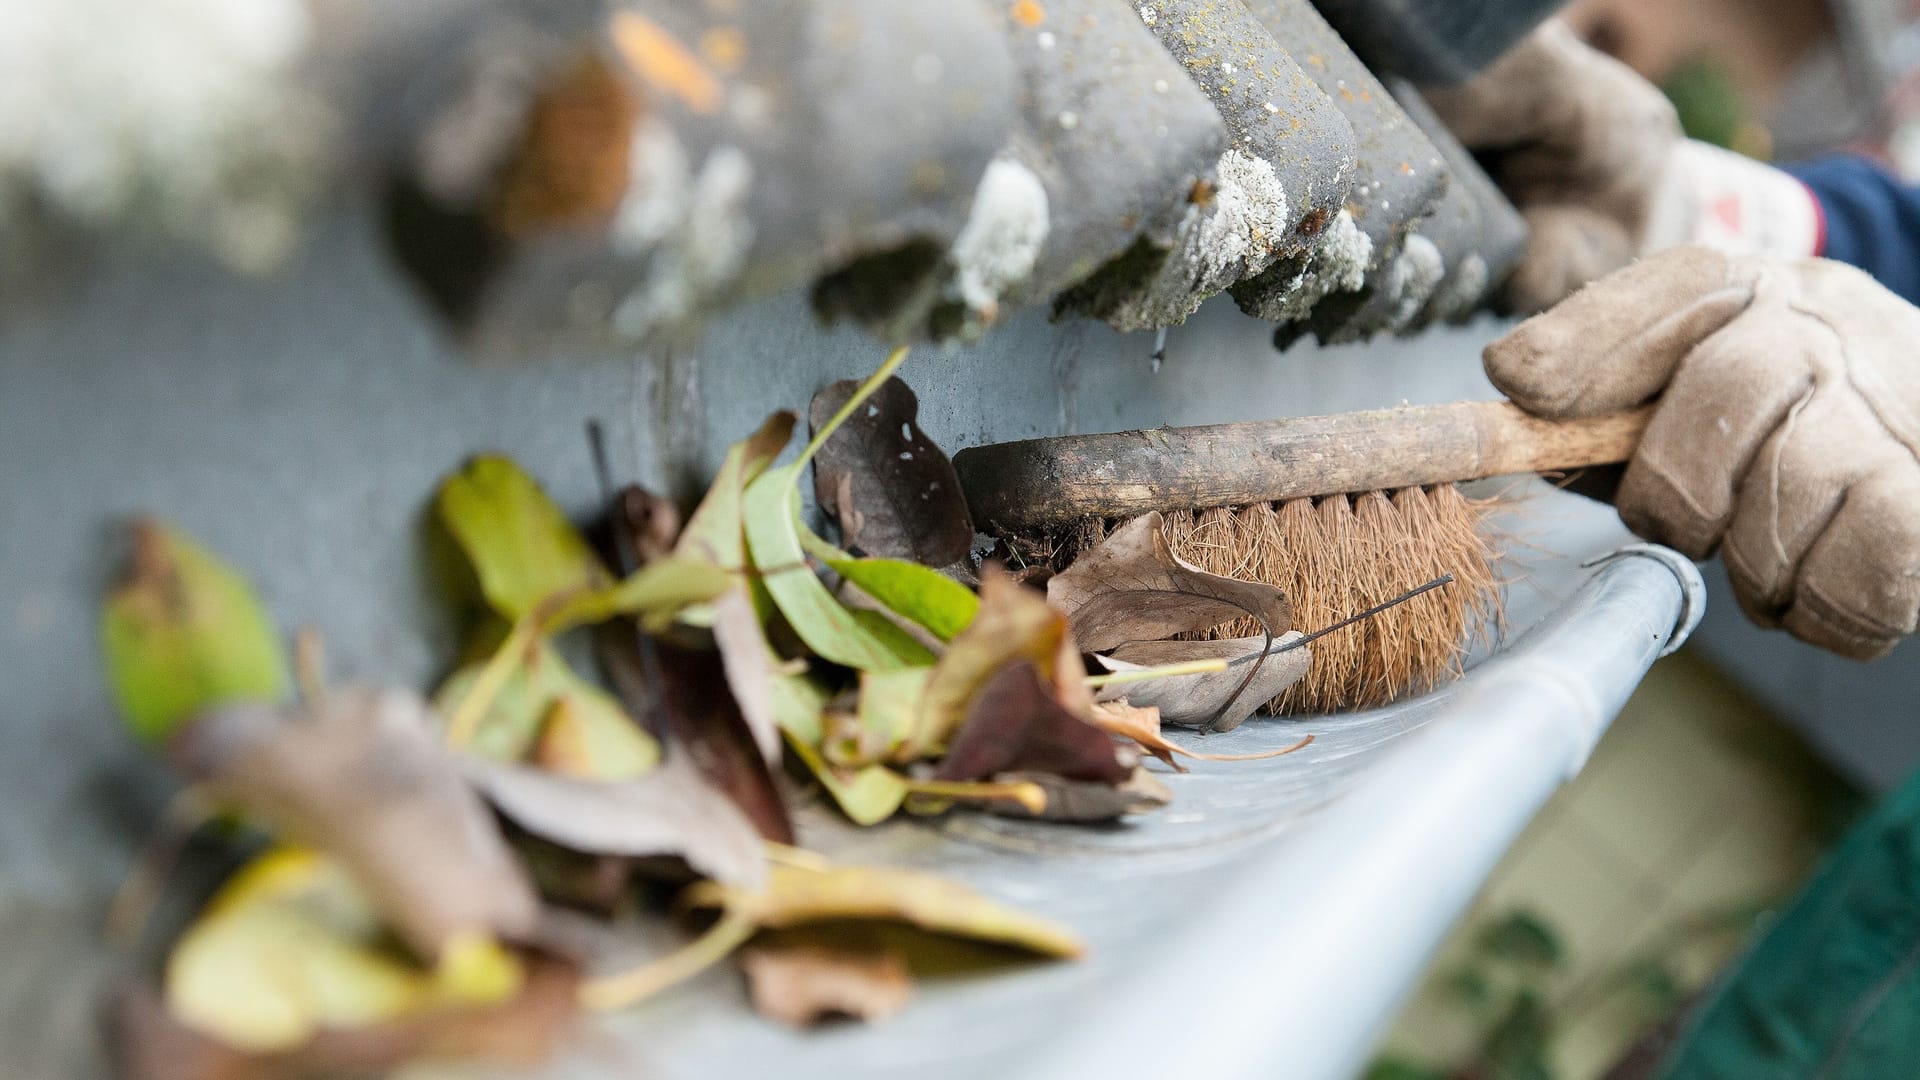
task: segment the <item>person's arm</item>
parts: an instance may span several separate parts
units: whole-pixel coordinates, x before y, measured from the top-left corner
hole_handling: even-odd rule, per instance
[[[1821,227],[1814,254],[1861,268],[1894,293],[1913,303],[1920,303],[1920,187],[1905,184],[1879,164],[1866,157],[1852,154],[1830,154],[1783,168],[1807,187],[1820,211]]]

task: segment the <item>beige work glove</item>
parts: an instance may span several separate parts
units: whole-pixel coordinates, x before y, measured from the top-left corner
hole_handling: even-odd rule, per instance
[[[1920,312],[1855,268],[1826,260],[1737,256],[1691,245],[1652,256],[1599,281],[1488,346],[1484,364],[1494,384],[1527,411],[1554,418],[1596,415],[1657,399],[1658,405],[1615,498],[1621,518],[1633,531],[1700,559],[1720,548],[1740,604],[1752,619],[1851,658],[1873,659],[1915,629],[1920,593]]]
[[[1812,255],[1819,244],[1819,215],[1813,196],[1797,180],[1778,170],[1737,154],[1683,138],[1674,110],[1662,93],[1633,70],[1585,44],[1560,20],[1550,20],[1473,80],[1457,88],[1427,91],[1426,97],[1461,143],[1484,158],[1495,181],[1520,210],[1531,228],[1527,250],[1506,287],[1506,303],[1521,313],[1540,311],[1637,257],[1681,243],[1705,243],[1735,252]]]

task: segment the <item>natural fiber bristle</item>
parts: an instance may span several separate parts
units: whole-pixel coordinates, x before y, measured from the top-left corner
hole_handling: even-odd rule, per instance
[[[1292,601],[1294,628],[1311,632],[1450,572],[1454,582],[1315,641],[1307,676],[1271,703],[1275,711],[1298,714],[1374,707],[1427,690],[1460,673],[1470,643],[1498,625],[1501,599],[1491,543],[1482,522],[1488,503],[1469,499],[1451,484],[1395,492],[1294,500],[1280,504],[1164,514],[1166,536],[1175,554],[1209,572],[1278,585]],[[1238,637],[1260,632],[1248,620],[1212,629],[1207,637]],[[1095,528],[1076,538],[1081,549],[1103,529]]]

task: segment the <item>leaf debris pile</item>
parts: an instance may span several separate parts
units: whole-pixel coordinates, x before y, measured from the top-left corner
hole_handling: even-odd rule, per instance
[[[290,666],[271,619],[242,577],[184,535],[152,521],[135,525],[131,574],[102,608],[106,676],[133,732],[165,754],[188,784],[181,803],[237,819],[254,853],[166,946],[154,980],[129,984],[114,1009],[124,1074],[144,1078],[366,1075],[425,1060],[539,1061],[557,1048],[582,1011],[627,1008],[737,954],[756,1009],[798,1027],[835,1015],[876,1021],[907,1007],[917,966],[902,933],[1062,958],[1082,952],[1072,932],[935,876],[882,867],[843,866],[795,846],[794,803],[815,786],[857,825],[963,809],[1059,821],[1106,821],[1166,805],[1173,793],[1142,761],[1229,760],[1188,750],[1160,734],[1163,721],[1224,731],[1312,668],[1281,589],[1208,572],[1173,555],[1156,515],[1123,527],[1040,590],[970,553],[975,533],[950,462],[917,425],[917,399],[894,374],[904,349],[865,382],[830,385],[811,403],[812,441],[784,465],[795,417],[779,413],[729,451],[708,492],[690,514],[634,486],[609,493],[603,522],[580,530],[512,460],[482,455],[444,479],[436,516],[466,557],[486,613],[430,699],[408,689],[329,684],[312,651]],[[685,943],[621,970],[559,926],[562,906],[620,925],[671,894]],[[167,874],[158,857],[131,876],[118,917],[136,925]],[[820,505],[840,524],[839,545],[812,532],[799,511],[808,465]],[[1178,639],[1237,622],[1252,629],[1214,642]]]

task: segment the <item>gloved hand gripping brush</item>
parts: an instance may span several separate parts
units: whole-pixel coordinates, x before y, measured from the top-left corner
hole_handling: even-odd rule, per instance
[[[1281,420],[1025,440],[961,450],[953,459],[976,522],[990,530],[1083,550],[1115,521],[1161,510],[1172,551],[1210,572],[1277,585],[1290,596],[1297,629],[1314,632],[1448,574],[1452,582],[1319,639],[1308,673],[1272,703],[1276,711],[1300,713],[1372,707],[1430,688],[1459,671],[1472,638],[1499,619],[1500,599],[1491,543],[1481,521],[1484,507],[1452,486],[1462,480],[1622,463],[1633,455],[1650,410],[1638,409],[1564,420],[1542,420],[1504,402],[1470,402]],[[1243,635],[1248,629],[1229,625],[1210,632],[1219,638]]]

